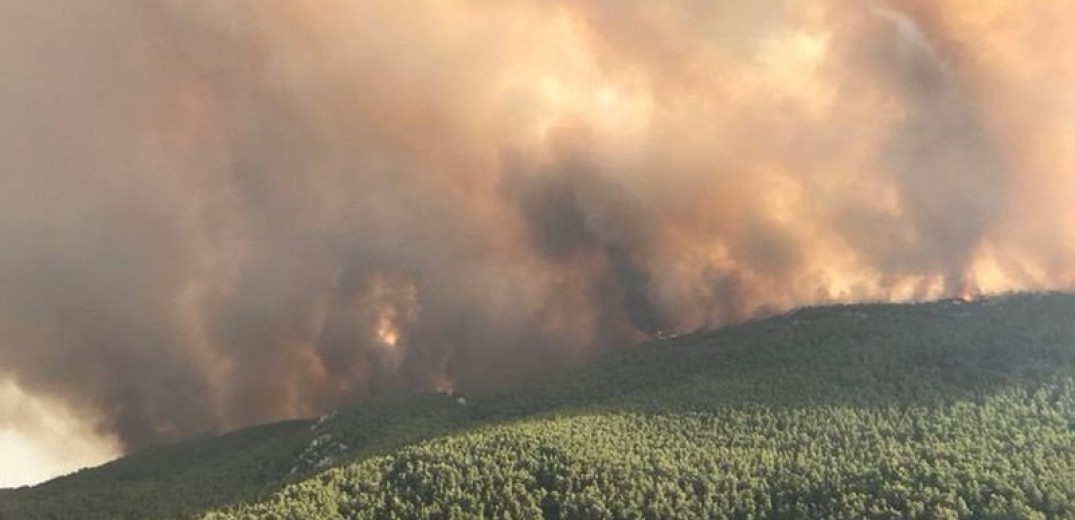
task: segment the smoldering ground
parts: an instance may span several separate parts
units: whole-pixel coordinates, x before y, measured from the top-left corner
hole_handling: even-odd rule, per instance
[[[1074,8],[1065,3],[944,1],[822,2],[463,1],[162,2],[6,2],[0,5],[0,288],[0,370],[27,391],[93,414],[99,428],[133,448],[155,440],[317,412],[356,395],[452,387],[470,391],[505,385],[662,332],[714,326],[803,304],[869,299],[914,299],[981,291],[1071,287],[1075,227],[1069,204],[1075,192]]]

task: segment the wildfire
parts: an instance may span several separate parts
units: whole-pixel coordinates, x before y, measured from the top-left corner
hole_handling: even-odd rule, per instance
[[[10,370],[76,408],[100,411],[108,429],[133,447],[155,440],[145,431],[174,424],[180,434],[290,416],[347,398],[373,385],[402,389],[492,386],[639,340],[643,332],[673,333],[725,324],[798,306],[841,301],[972,298],[997,292],[1075,288],[1075,88],[1075,2],[908,0],[733,2],[390,1],[66,2],[64,17],[42,2],[14,2],[3,41],[0,113],[4,161],[0,193],[1,377]],[[178,392],[160,392],[160,380],[180,384]]]

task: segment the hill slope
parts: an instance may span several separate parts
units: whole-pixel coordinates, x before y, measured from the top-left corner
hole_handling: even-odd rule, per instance
[[[316,422],[291,422],[149,452],[35,488],[0,495],[0,511],[12,518],[146,518],[188,514],[233,501],[248,503],[206,514],[204,518],[699,518],[722,517],[755,518],[947,518],[1075,518],[1075,296],[1053,294],[913,305],[863,305],[805,309],[765,320],[619,351],[546,383],[458,403],[451,396],[427,395],[370,401],[346,407]],[[185,457],[197,453],[187,467],[169,467],[160,450]],[[146,467],[143,474],[120,469]]]

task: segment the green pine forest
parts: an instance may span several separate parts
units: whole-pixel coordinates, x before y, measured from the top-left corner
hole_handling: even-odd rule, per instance
[[[744,324],[621,349],[540,382],[489,395],[420,394],[363,400],[316,419],[285,422],[149,449],[117,461],[30,488],[0,491],[0,519],[195,518],[206,520],[257,519],[557,519],[849,519],[868,518],[1075,519],[1075,295],[1025,294],[919,304],[873,304],[808,308]]]

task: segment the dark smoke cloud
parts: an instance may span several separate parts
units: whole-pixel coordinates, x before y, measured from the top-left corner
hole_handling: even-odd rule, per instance
[[[657,334],[723,324],[810,303],[870,299],[914,299],[978,291],[1071,287],[1075,249],[1072,109],[1072,6],[956,1],[829,2],[423,1],[117,2],[5,2],[0,9],[0,291],[0,373],[30,392],[94,413],[100,429],[132,447],[167,438],[317,412],[357,396],[424,389],[485,390],[518,381]]]

